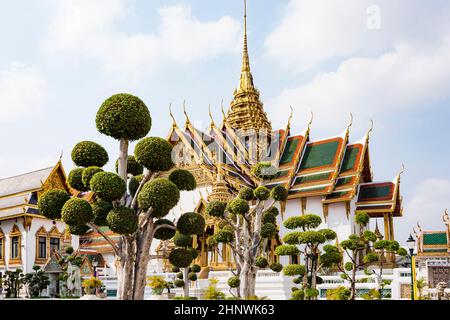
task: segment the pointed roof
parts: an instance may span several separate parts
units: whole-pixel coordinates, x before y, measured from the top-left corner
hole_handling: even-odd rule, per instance
[[[231,107],[228,113],[226,120],[233,129],[242,131],[243,132],[265,130],[270,134],[272,131],[271,123],[268,119],[267,115],[264,111],[263,104],[260,99],[260,92],[255,88],[251,71],[248,49],[247,22],[247,16],[246,1],[244,0],[245,11],[244,14],[244,38],[242,66],[239,87],[235,90],[233,99],[231,103]]]

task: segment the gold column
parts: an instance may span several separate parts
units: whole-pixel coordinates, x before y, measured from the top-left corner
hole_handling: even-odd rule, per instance
[[[390,238],[390,234],[389,221],[388,216],[387,214],[383,214],[384,220],[384,234],[385,240],[391,240]]]
[[[391,215],[389,215],[389,220],[390,236],[390,240],[394,240],[395,239],[394,235],[394,231],[393,216]]]

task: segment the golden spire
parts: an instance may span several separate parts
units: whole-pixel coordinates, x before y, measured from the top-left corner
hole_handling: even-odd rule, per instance
[[[255,88],[251,71],[248,49],[247,18],[247,5],[246,0],[244,0],[244,39],[243,50],[242,67],[239,86],[235,91],[233,100],[227,118],[229,124],[233,129],[242,131],[244,133],[251,130],[256,131],[262,130],[267,131],[269,135],[272,131],[271,125],[263,108],[263,104],[260,100],[260,96],[259,91]]]

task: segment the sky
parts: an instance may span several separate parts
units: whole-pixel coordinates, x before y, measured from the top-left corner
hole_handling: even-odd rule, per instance
[[[63,163],[67,172],[73,167],[70,157],[71,148],[79,141],[88,140],[100,142],[108,151],[112,160],[118,156],[118,142],[95,131],[95,115],[102,102],[112,94],[126,92],[142,97],[152,114],[153,126],[149,135],[167,137],[171,123],[168,110],[170,102],[179,124],[185,123],[181,105],[185,99],[190,118],[199,129],[209,126],[208,107],[210,103],[217,123],[221,118],[220,105],[223,98],[227,107],[238,82],[241,63],[243,0],[18,0],[14,1],[0,0],[0,177],[6,177],[54,165],[63,153]],[[376,181],[391,181],[405,164],[406,170],[402,177],[401,192],[404,198],[404,217],[396,219],[396,237],[402,244],[418,221],[425,230],[443,230],[442,213],[450,204],[450,157],[448,120],[450,115],[450,2],[443,0],[345,0],[248,0],[249,47],[253,74],[274,129],[285,127],[291,104],[294,109],[293,132],[304,130],[313,111],[312,140],[338,135],[348,126],[350,112],[355,117],[350,139],[355,142],[364,136],[373,118],[375,126],[370,142],[371,167]]]

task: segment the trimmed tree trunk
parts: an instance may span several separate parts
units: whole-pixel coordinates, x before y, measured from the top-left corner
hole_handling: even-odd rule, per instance
[[[184,290],[184,297],[187,298],[188,298],[190,293],[189,294],[189,289],[190,281],[188,277],[189,272],[189,268],[184,268],[183,270],[184,278],[184,282],[185,282],[183,290]]]

